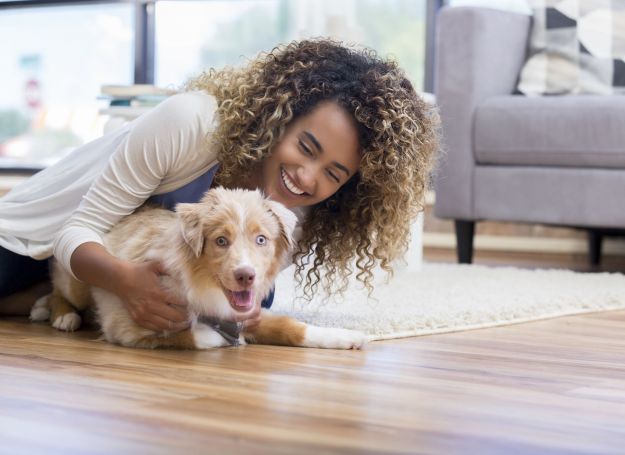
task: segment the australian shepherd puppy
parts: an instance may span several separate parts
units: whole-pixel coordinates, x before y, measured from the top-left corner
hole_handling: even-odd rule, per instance
[[[115,294],[75,280],[59,263],[55,262],[52,269],[53,293],[37,302],[31,313],[31,320],[49,319],[58,330],[75,331],[82,323],[78,312],[93,304],[105,339],[110,342],[130,347],[153,348],[203,349],[233,344],[216,326],[202,322],[207,318],[227,321],[254,311],[256,306],[269,294],[273,281],[290,255],[293,232],[297,221],[295,215],[281,204],[263,197],[259,191],[216,189],[209,190],[199,203],[177,205],[175,212],[155,207],[145,207],[126,217],[103,238],[104,245],[110,253],[124,260],[136,262],[151,260],[160,260],[170,274],[162,277],[162,283],[168,290],[187,302],[191,325],[189,329],[177,333],[157,332],[141,327],[134,322],[122,301]],[[367,339],[363,333],[343,329],[314,327],[285,316],[277,316],[263,309],[260,324],[237,335],[239,343],[249,342],[293,346],[344,349],[361,348]]]

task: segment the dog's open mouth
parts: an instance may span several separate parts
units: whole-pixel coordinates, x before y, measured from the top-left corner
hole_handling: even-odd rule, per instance
[[[254,303],[254,296],[253,292],[249,290],[243,291],[235,291],[225,290],[225,292],[229,302],[234,309],[238,311],[248,311],[253,307]]]

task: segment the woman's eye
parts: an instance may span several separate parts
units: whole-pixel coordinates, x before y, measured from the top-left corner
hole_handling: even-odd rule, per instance
[[[221,236],[216,239],[216,244],[221,247],[224,247],[228,245],[228,241],[225,237]]]
[[[331,179],[337,183],[340,183],[340,179],[333,173],[334,172],[328,171],[328,174]]]
[[[266,245],[267,241],[266,237],[262,235],[258,235],[260,236],[257,236],[256,241],[257,244],[262,246]]]
[[[312,156],[312,152],[310,148],[300,139],[298,139],[300,146],[304,152],[306,154]]]

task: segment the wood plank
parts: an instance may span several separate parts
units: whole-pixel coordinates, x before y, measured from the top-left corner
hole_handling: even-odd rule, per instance
[[[250,346],[199,352],[151,351],[117,347],[98,340],[98,332],[59,333],[41,324],[30,324],[24,317],[0,320],[0,427],[1,453],[159,453],[196,452],[303,454],[336,453],[501,453],[522,452],[545,453],[617,453],[625,444],[625,336],[625,311],[585,315],[490,329],[371,343],[364,351],[336,351],[263,346]]]

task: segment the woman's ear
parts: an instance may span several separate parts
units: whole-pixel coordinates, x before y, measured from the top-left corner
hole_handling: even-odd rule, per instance
[[[295,214],[281,203],[267,199],[265,199],[264,203],[269,211],[277,218],[280,226],[280,236],[284,243],[284,247],[287,251],[293,247],[293,234],[298,220]]]
[[[196,257],[200,257],[203,247],[204,241],[203,228],[199,212],[197,209],[196,204],[178,203],[175,208],[180,224],[180,229],[184,240]]]

